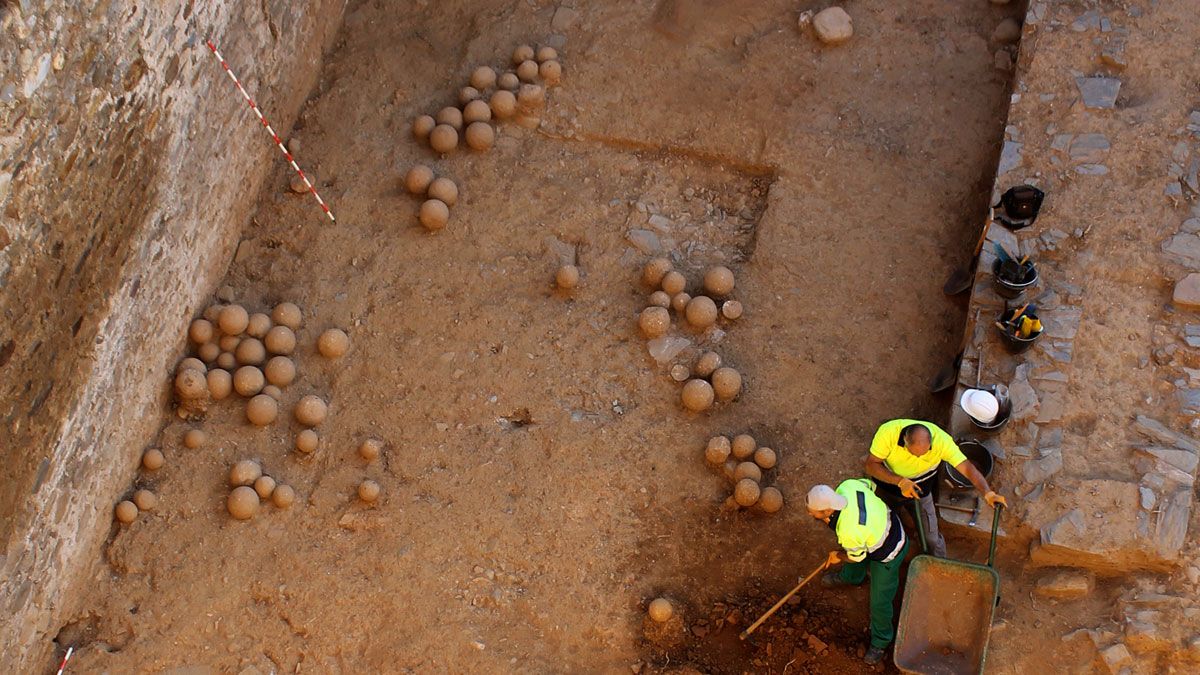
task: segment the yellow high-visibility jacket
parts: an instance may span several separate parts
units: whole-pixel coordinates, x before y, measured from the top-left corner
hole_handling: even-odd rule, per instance
[[[839,512],[835,530],[838,541],[851,561],[856,562],[864,560],[869,552],[874,551],[883,545],[889,534],[892,523],[890,511],[886,504],[874,493],[875,484],[867,478],[846,479],[834,491],[847,499],[847,507]]]

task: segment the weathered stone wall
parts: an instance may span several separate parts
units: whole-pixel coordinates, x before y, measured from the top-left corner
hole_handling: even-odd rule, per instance
[[[110,530],[114,500],[126,487],[167,403],[171,358],[179,351],[188,319],[225,270],[262,180],[278,154],[205,46],[205,37],[214,39],[278,129],[288,130],[317,78],[322,52],[330,46],[343,11],[343,0],[269,0],[241,3],[201,0],[137,3],[126,0],[5,0],[0,3],[0,365],[0,536],[6,545],[0,563],[0,671],[35,672],[44,668],[53,637],[72,611],[72,589],[89,573]]]

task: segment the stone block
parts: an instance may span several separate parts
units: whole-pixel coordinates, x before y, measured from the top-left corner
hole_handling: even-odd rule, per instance
[[[1070,600],[1083,597],[1091,593],[1094,588],[1094,575],[1088,571],[1072,569],[1061,569],[1048,572],[1040,577],[1036,582],[1035,593],[1041,597]]]
[[[1162,249],[1169,259],[1190,269],[1200,270],[1200,235],[1189,233],[1180,233],[1169,238],[1162,244]],[[1179,183],[1171,183],[1177,187]],[[1181,189],[1178,194],[1182,194]]]
[[[1194,454],[1200,454],[1200,443],[1183,434],[1169,429],[1160,422],[1143,415],[1137,415],[1134,421],[1134,430],[1145,437],[1162,444],[1171,446],[1188,451]]]
[[[1182,548],[1186,538],[1188,522],[1193,498],[1192,489],[1183,489],[1175,492],[1168,498],[1162,500],[1161,511],[1154,534],[1157,553],[1164,558],[1172,560],[1177,558]]]
[[[1200,274],[1195,273],[1191,273],[1175,284],[1172,301],[1176,306],[1185,309],[1200,309]]]
[[[1045,455],[1038,459],[1033,459],[1026,461],[1022,468],[1025,484],[1035,484],[1044,482],[1063,469],[1063,458],[1059,448],[1044,449]]]
[[[1076,84],[1085,107],[1096,109],[1110,109],[1114,107],[1121,87],[1121,81],[1115,78],[1103,77],[1076,77]]]
[[[1102,667],[1102,672],[1106,672],[1112,675],[1118,675],[1128,665],[1133,662],[1133,657],[1128,648],[1122,643],[1118,643],[1100,651],[1099,656],[1099,660]]]
[[[1143,446],[1135,449],[1135,452],[1160,460],[1180,470],[1193,476],[1196,474],[1197,465],[1200,458],[1196,454],[1189,451],[1158,446]]]

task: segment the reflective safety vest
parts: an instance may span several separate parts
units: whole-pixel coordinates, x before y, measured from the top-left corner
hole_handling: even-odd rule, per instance
[[[891,531],[893,518],[888,507],[874,492],[875,485],[869,478],[857,478],[844,481],[834,491],[847,499],[847,507],[839,512],[835,529],[839,544],[843,547],[851,561],[856,562],[864,560],[868,553],[875,551],[885,544]]]

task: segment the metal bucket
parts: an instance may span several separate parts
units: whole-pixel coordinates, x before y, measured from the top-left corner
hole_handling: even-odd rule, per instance
[[[1038,281],[1039,275],[1036,266],[1031,262],[1026,262],[1024,267],[1025,275],[1025,280],[1019,283],[1008,280],[1001,274],[1003,263],[998,257],[992,266],[993,282],[993,287],[997,294],[1006,299],[1014,299],[1018,298]]]
[[[978,441],[968,440],[959,443],[959,448],[967,458],[985,478],[990,478],[994,465],[994,458],[988,449]],[[953,467],[946,464],[946,480],[953,489],[968,489],[973,487],[972,483]]]

